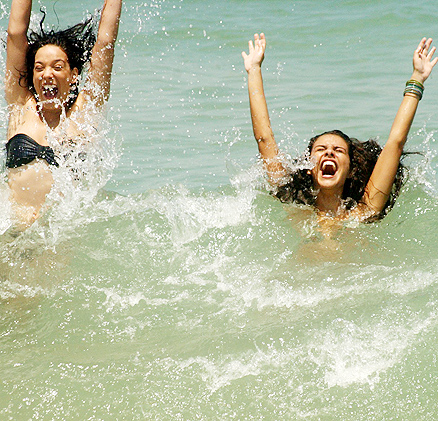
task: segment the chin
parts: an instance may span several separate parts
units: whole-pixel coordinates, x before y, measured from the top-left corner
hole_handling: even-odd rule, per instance
[[[335,189],[339,189],[343,190],[344,184],[346,183],[341,183],[340,180],[332,179],[326,180],[328,179],[322,179],[324,180],[319,180],[318,184],[318,188],[321,189],[327,189],[331,190]]]
[[[57,99],[53,100],[49,100],[41,101],[41,105],[43,110],[57,110],[62,109],[63,105],[63,103],[59,100],[55,100]]]

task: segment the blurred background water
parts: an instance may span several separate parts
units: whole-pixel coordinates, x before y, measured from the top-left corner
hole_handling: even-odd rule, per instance
[[[45,216],[20,235],[9,227],[7,203],[3,193],[0,250],[0,418],[13,420],[86,419],[223,420],[338,420],[429,420],[437,418],[438,257],[436,253],[437,223],[437,74],[430,77],[405,149],[423,153],[406,159],[411,175],[394,209],[382,222],[366,225],[346,224],[331,241],[320,239],[313,214],[275,200],[264,189],[250,122],[245,73],[241,55],[255,32],[265,32],[268,44],[263,70],[273,129],[282,149],[292,156],[300,155],[311,135],[336,128],[362,140],[372,137],[384,144],[412,69],[412,54],[422,36],[438,37],[432,0],[413,5],[395,1],[242,1],[180,0],[137,2],[125,0],[107,118],[100,122],[100,138],[95,147],[106,158],[100,168],[90,167],[84,182],[67,187],[62,172],[55,174],[56,188]],[[77,22],[97,8],[96,2],[60,0],[34,4],[46,6],[50,23],[64,27]],[[4,37],[10,4],[3,0],[0,10],[1,26]],[[6,139],[7,109],[3,99],[0,111],[3,143]]]

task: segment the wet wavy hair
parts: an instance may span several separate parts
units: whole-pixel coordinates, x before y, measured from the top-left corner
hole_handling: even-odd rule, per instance
[[[61,31],[55,31],[53,28],[48,31],[44,31],[43,24],[46,17],[46,12],[42,9],[39,10],[44,14],[39,25],[41,29],[37,32],[31,30],[27,36],[28,42],[28,48],[26,54],[26,72],[21,76],[20,83],[22,79],[31,92],[35,95],[35,91],[33,83],[33,72],[36,54],[39,49],[46,45],[54,45],[59,47],[66,53],[70,68],[77,68],[79,75],[81,74],[86,64],[90,62],[92,49],[96,41],[96,31],[93,16],[80,23]],[[68,107],[72,105],[76,99],[79,91],[78,83],[72,89],[71,93],[67,106]]]
[[[350,161],[350,173],[345,183],[342,196],[346,209],[351,209],[362,200],[366,187],[378,158],[382,150],[381,146],[373,139],[362,142],[355,138],[351,138],[339,130],[332,130],[320,134],[310,139],[307,150],[302,158],[296,160],[291,164],[297,164],[303,161],[304,157],[309,157],[314,143],[321,136],[327,134],[336,135],[345,140],[348,145],[348,149]],[[315,206],[317,192],[314,189],[312,176],[309,172],[308,168],[303,169],[299,168],[288,173],[288,182],[278,188],[275,196],[283,202],[294,202],[300,204],[310,205]],[[390,195],[383,209],[375,219],[382,219],[393,207],[406,177],[407,169],[400,161]]]

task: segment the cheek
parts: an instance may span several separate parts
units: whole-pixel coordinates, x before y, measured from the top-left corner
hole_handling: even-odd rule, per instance
[[[65,83],[69,85],[73,83],[75,79],[73,74],[68,73],[70,74],[66,75],[65,79]]]
[[[38,75],[34,75],[33,79],[32,80],[32,85],[33,89],[38,90],[39,83],[41,79]]]
[[[317,164],[318,158],[317,158],[314,153],[313,155],[310,155],[309,162],[311,166],[307,172],[310,174],[311,173],[313,177],[316,174],[317,170]]]

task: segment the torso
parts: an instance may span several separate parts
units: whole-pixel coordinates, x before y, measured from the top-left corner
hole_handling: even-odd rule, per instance
[[[24,105],[17,104],[11,106],[7,137],[9,141],[15,134],[23,134],[28,136],[41,146],[50,146],[48,140],[48,131],[50,131],[50,136],[58,142],[61,143],[79,136],[80,132],[76,125],[69,118],[72,112],[79,108],[75,105],[68,111],[64,117],[61,116],[61,122],[53,127],[43,121],[37,110],[37,105],[33,96],[29,96]],[[48,163],[47,160],[38,158],[26,164],[17,167],[7,169],[8,184],[11,190],[13,200],[18,206],[31,208],[30,211],[37,214],[44,203],[53,185],[53,176],[52,172],[53,166]]]
[[[363,203],[359,203],[350,210],[340,209],[337,213],[320,211],[316,208],[309,206],[299,206],[301,207],[291,206],[288,210],[289,219],[293,220],[295,225],[300,227],[301,235],[308,238],[312,238],[314,241],[329,240],[333,239],[342,228],[348,226],[354,226],[360,223],[371,221],[375,215],[369,207]]]
[[[330,237],[346,223],[349,222],[356,222],[358,223],[370,221],[376,215],[365,203],[359,203],[349,210],[344,209],[339,211],[335,214],[328,212],[322,212],[317,210],[317,217],[320,228],[320,232],[325,236]]]

